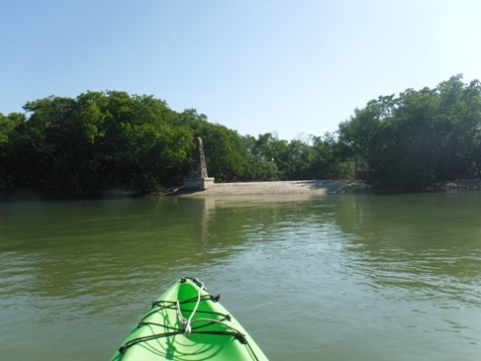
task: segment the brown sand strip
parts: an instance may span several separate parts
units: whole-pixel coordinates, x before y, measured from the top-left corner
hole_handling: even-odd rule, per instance
[[[228,195],[230,196],[239,195],[291,194],[303,194],[318,195],[361,192],[369,189],[368,185],[361,181],[337,180],[315,180],[311,181],[289,181],[267,182],[220,183],[216,183],[206,190],[192,191],[181,189],[171,195],[190,197],[200,197]]]

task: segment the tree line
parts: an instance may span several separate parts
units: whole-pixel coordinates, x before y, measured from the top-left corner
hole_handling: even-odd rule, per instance
[[[340,155],[335,148],[333,138],[312,137],[312,144],[296,140],[289,142],[281,140],[269,133],[257,137],[240,135],[235,131],[221,125],[210,123],[206,116],[193,109],[177,112],[169,108],[165,101],[146,95],[132,95],[119,91],[94,92],[90,91],[73,98],[53,96],[25,103],[24,113],[0,114],[0,189],[5,190],[27,189],[37,191],[73,193],[95,193],[112,189],[118,189],[142,192],[160,191],[166,188],[181,185],[193,161],[194,137],[200,136],[203,140],[204,148],[209,174],[221,182],[232,181],[280,180],[312,178],[336,178],[349,176],[350,166],[340,160]]]
[[[477,79],[465,85],[459,75],[439,84],[435,89],[407,90],[397,95],[382,96],[367,103],[364,108],[356,109],[350,119],[340,124],[337,132],[320,136],[310,136],[304,140],[282,140],[270,133],[255,136],[238,134],[235,130],[208,121],[207,117],[193,109],[177,112],[169,108],[166,102],[147,95],[130,95],[123,91],[85,92],[74,98],[53,96],[26,103],[23,113],[0,114],[0,191],[23,189],[38,191],[72,193],[95,193],[111,189],[150,192],[181,185],[193,161],[194,138],[200,136],[203,140],[208,172],[220,182],[355,178],[362,170],[371,183],[385,187],[410,188],[425,187],[441,181],[470,177],[479,177],[481,173],[481,84]]]
[[[432,89],[426,87],[420,90],[408,89],[398,95],[381,96],[377,99],[368,102],[364,108],[356,109],[350,119],[339,126],[339,142],[344,148],[345,156],[352,158],[357,166],[368,170],[370,181],[380,186],[395,188],[423,188],[441,182],[464,178],[479,178],[481,174],[481,84],[477,79],[465,84],[461,75],[456,75]]]

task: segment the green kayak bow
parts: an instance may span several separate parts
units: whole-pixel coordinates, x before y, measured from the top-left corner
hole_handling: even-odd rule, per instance
[[[180,361],[215,360],[231,361],[242,360],[267,361],[267,358],[244,328],[219,302],[219,296],[213,296],[208,293],[203,283],[199,279],[186,277],[181,279],[164,292],[145,314],[124,340],[110,361],[147,361],[176,360]]]

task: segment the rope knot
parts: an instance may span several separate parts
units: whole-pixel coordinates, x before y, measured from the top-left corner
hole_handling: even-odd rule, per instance
[[[192,330],[191,323],[194,316],[200,303],[201,299],[201,291],[205,288],[203,282],[202,282],[196,278],[194,283],[198,286],[198,292],[197,301],[195,306],[189,318],[187,319],[183,316],[181,312],[179,300],[176,300],[177,315],[179,320],[183,326],[184,328],[184,334],[187,335],[191,334]]]

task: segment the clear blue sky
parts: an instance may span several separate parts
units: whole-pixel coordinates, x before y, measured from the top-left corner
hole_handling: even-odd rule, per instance
[[[350,118],[355,107],[363,107],[370,99],[401,92],[408,88],[432,87],[456,74],[464,74],[464,82],[481,78],[481,0],[243,0],[239,1],[205,0],[1,0],[0,5],[0,113],[21,112],[25,102],[54,95],[74,98],[88,90],[117,90],[135,94],[147,94],[166,101],[170,108],[179,112],[191,107],[206,115],[211,122],[222,124],[243,134],[257,135],[268,132],[277,133],[279,138],[289,140],[311,134],[318,135],[337,130],[339,123]]]

